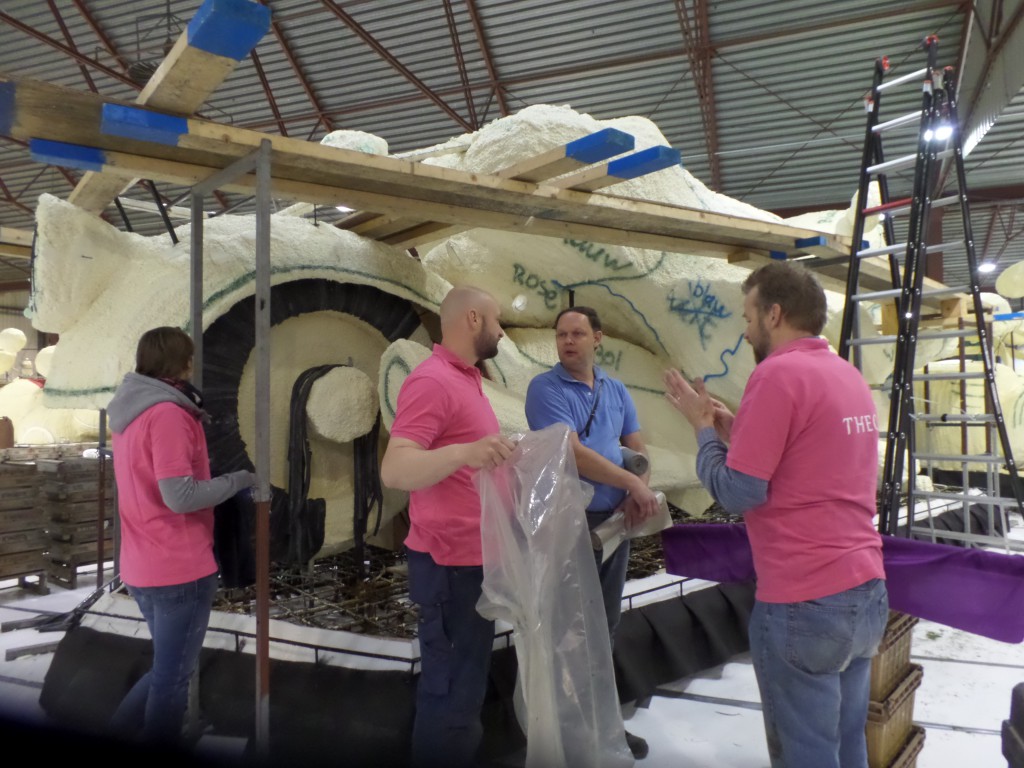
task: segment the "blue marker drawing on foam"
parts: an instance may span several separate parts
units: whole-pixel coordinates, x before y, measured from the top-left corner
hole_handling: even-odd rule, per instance
[[[704,284],[699,277],[696,283],[688,281],[690,292],[689,298],[678,300],[672,295],[668,296],[668,309],[679,316],[686,325],[693,325],[697,328],[702,349],[707,349],[707,344],[710,339],[709,332],[717,327],[717,322],[733,316],[712,292],[710,284]]]
[[[724,349],[720,354],[719,358],[723,366],[723,370],[719,373],[706,374],[703,378],[705,382],[709,380],[727,376],[730,370],[728,362],[726,360],[726,355],[733,357],[737,354],[745,336],[741,333],[734,348],[728,349]]]

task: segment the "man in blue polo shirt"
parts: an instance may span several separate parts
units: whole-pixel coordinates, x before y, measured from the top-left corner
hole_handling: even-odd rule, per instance
[[[565,423],[572,431],[571,440],[579,476],[594,487],[594,495],[587,512],[588,527],[594,528],[610,516],[625,500],[628,519],[636,523],[658,512],[658,501],[647,485],[649,475],[636,476],[623,467],[622,445],[646,454],[634,405],[626,387],[593,363],[602,338],[601,323],[596,311],[589,307],[575,306],[561,312],[556,319],[555,327],[559,364],[531,380],[526,399],[526,415],[531,429],[541,429],[556,423]],[[630,547],[626,540],[602,565],[598,551],[596,559],[610,635],[613,643],[615,629],[619,620]],[[626,739],[635,758],[640,759],[648,754],[645,740],[626,732]]]

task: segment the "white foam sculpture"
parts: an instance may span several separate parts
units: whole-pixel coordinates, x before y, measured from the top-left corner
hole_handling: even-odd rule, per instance
[[[704,376],[715,394],[735,406],[754,364],[743,335],[741,283],[750,270],[704,253],[678,254],[582,241],[474,229],[419,248],[421,259],[350,232],[280,213],[271,226],[272,283],[277,286],[302,279],[370,286],[411,302],[422,316],[432,314],[452,284],[475,284],[496,296],[507,332],[496,358],[485,363],[485,388],[506,433],[524,430],[523,400],[529,379],[557,360],[551,324],[572,289],[577,303],[594,306],[602,316],[606,334],[598,362],[626,383],[635,399],[652,457],[653,483],[672,498],[695,485],[693,436],[662,397],[661,371],[673,365],[689,376]],[[123,373],[131,369],[135,342],[144,330],[159,325],[188,326],[188,226],[178,227],[179,246],[164,236],[146,238],[118,230],[67,203],[44,194],[37,209],[39,238],[31,318],[38,329],[61,334],[43,398],[48,407],[100,408],[106,405]],[[286,481],[288,394],[298,373],[316,364],[352,362],[314,387],[306,413],[312,428],[313,461],[310,496],[327,498],[329,551],[346,546],[352,534],[351,440],[369,427],[376,413],[368,397],[374,381],[385,431],[390,427],[398,390],[409,371],[430,353],[430,336],[421,325],[406,339],[390,342],[374,327],[346,313],[325,310],[288,318],[272,331],[272,481],[282,487]],[[667,143],[653,122],[636,116],[603,122],[565,107],[533,106],[437,147],[459,150],[430,156],[424,163],[474,172],[492,172],[603,128],[616,127],[635,136],[638,149]],[[205,221],[204,329],[253,292],[255,228],[252,216],[222,216]],[[616,185],[613,193],[772,222],[778,217],[711,191],[680,166]],[[238,387],[238,422],[246,446],[254,441],[253,362],[250,358]],[[802,218],[798,224],[847,235],[852,224],[849,212],[827,212]],[[843,304],[841,289],[828,291],[829,319],[825,335],[836,345]],[[891,363],[880,350],[869,350],[864,374],[874,384],[891,373]],[[361,135],[342,135],[335,140],[373,153],[387,148]],[[386,492],[385,517],[405,506],[405,494]],[[875,244],[881,240],[877,226],[865,236]],[[871,327],[867,310],[861,325]]]

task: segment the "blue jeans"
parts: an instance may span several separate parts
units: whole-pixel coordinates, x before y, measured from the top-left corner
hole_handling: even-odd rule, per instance
[[[786,604],[755,602],[749,626],[752,659],[761,694],[766,735],[772,768],[867,768],[865,731],[870,685],[870,663],[883,635],[888,615],[888,599],[884,580],[874,579],[854,588],[816,600]]]
[[[136,736],[140,729],[143,739],[173,743],[180,739],[187,702],[189,681],[197,663],[208,624],[212,605],[218,584],[217,573],[183,584],[155,587],[127,587],[145,619],[153,640],[153,667],[135,683],[118,707],[111,720],[111,728],[122,737]]]
[[[412,761],[415,766],[448,766],[460,768],[474,764],[483,732],[480,716],[487,686],[494,635],[494,622],[483,618],[475,608],[481,594],[483,574],[481,566],[443,566],[436,564],[429,554],[407,549],[410,597],[419,607],[418,634],[420,647],[421,667],[416,696],[416,711],[412,740]]]
[[[604,606],[607,619],[610,639],[613,647],[616,628],[620,620],[622,599],[630,553],[630,542],[626,539],[603,564],[601,561],[602,551],[595,551],[595,555]],[[586,513],[588,526],[591,530],[611,516],[614,512],[591,512]]]

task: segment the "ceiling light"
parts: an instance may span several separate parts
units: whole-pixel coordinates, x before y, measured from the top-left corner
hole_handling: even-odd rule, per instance
[[[338,211],[344,213],[346,213],[354,211],[354,209],[346,206],[340,205],[336,206]]]
[[[986,262],[978,265],[978,272],[985,273],[989,273],[993,272],[996,268],[996,264],[991,262]]]

